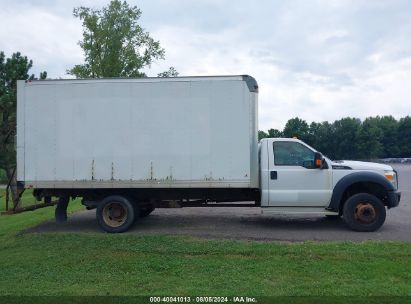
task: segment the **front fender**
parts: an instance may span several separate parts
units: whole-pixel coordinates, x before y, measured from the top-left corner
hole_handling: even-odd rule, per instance
[[[394,193],[395,189],[393,185],[385,178],[377,173],[371,172],[355,172],[345,176],[338,181],[334,188],[330,203],[327,209],[337,212],[340,210],[340,206],[343,195],[346,189],[355,183],[364,182],[364,183],[369,182],[377,184],[383,187],[389,193]]]

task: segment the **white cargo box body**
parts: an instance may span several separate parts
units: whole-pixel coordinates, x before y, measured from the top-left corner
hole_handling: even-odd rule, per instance
[[[225,77],[188,77],[166,78],[123,79],[22,81],[18,81],[17,169],[18,181],[24,182],[25,187],[44,188],[258,188],[257,123],[257,85],[254,79],[248,76],[229,76]]]

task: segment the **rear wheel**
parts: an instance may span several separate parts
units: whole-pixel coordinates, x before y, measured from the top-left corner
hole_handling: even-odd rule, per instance
[[[350,229],[362,232],[370,232],[375,231],[381,227],[385,221],[386,215],[386,210],[384,205],[382,201],[375,196],[367,193],[360,193],[350,197],[346,202],[343,209],[343,216],[344,220]]]
[[[109,196],[101,201],[98,206],[96,213],[97,221],[101,228],[105,231],[111,233],[119,233],[127,231],[133,223],[136,216],[136,211],[132,204],[126,197],[120,196]]]

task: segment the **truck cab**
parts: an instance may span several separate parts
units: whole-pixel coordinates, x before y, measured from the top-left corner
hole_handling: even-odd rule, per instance
[[[353,161],[332,161],[299,139],[293,138],[269,138],[261,140],[259,144],[261,204],[264,213],[290,214],[295,213],[334,216],[343,216],[349,227],[358,231],[375,231],[385,222],[386,208],[396,207],[401,199],[398,190],[397,172],[390,166],[376,163]]]

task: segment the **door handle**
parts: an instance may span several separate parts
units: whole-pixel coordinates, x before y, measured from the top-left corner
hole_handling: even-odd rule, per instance
[[[276,180],[277,178],[277,171],[270,171],[270,176],[271,180]]]

